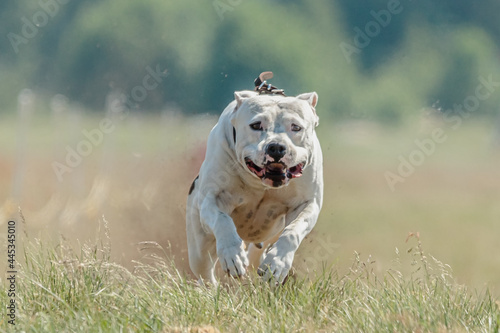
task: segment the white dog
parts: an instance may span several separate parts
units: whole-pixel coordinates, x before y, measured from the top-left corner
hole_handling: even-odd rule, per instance
[[[323,187],[322,153],[315,131],[318,121],[315,109],[319,96],[314,92],[302,94],[295,97],[287,97],[273,86],[263,87],[265,80],[259,87],[260,92],[250,91],[235,92],[235,100],[226,107],[208,138],[206,157],[201,167],[199,175],[192,184],[187,201],[187,230],[189,261],[191,269],[201,282],[207,281],[217,285],[214,270],[217,258],[223,270],[235,277],[244,276],[249,265],[258,268],[258,273],[266,279],[282,283],[291,268],[295,252],[304,238],[314,227],[322,205]]]

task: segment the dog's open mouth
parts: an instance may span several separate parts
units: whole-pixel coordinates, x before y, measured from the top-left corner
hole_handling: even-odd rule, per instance
[[[268,179],[272,180],[273,184],[281,184],[285,182],[287,178],[289,179],[301,177],[304,163],[301,163],[293,167],[289,168],[283,163],[279,162],[270,162],[262,167],[257,166],[250,158],[245,158],[246,164],[249,170],[262,179]]]

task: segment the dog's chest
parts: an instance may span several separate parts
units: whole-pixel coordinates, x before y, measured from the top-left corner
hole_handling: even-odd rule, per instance
[[[264,242],[278,233],[285,227],[285,215],[288,209],[284,203],[264,197],[260,199],[250,202],[235,209],[231,215],[240,236],[244,241],[253,242]]]

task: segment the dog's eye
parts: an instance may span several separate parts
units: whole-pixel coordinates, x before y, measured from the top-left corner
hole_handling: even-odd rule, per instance
[[[303,128],[295,124],[292,124],[291,129],[292,131],[297,132],[301,131],[302,129]]]
[[[262,131],[263,129],[261,125],[261,122],[256,122],[251,124],[250,123],[250,127],[254,130],[258,131]]]

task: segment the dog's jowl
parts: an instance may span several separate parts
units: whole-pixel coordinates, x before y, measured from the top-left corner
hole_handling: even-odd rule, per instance
[[[256,91],[239,91],[234,93],[235,100],[226,107],[208,138],[206,157],[201,167],[199,175],[192,184],[187,202],[187,229],[189,260],[191,269],[201,282],[217,283],[214,272],[217,259],[224,271],[235,277],[244,275],[249,267],[256,267],[265,280],[272,280],[281,283],[286,277],[292,265],[295,252],[304,238],[315,225],[322,205],[323,187],[322,153],[315,131],[319,121],[315,109],[319,96],[314,92],[301,94],[294,97],[284,95],[283,91],[269,85],[264,80],[256,79]],[[270,77],[268,72],[260,77]]]

